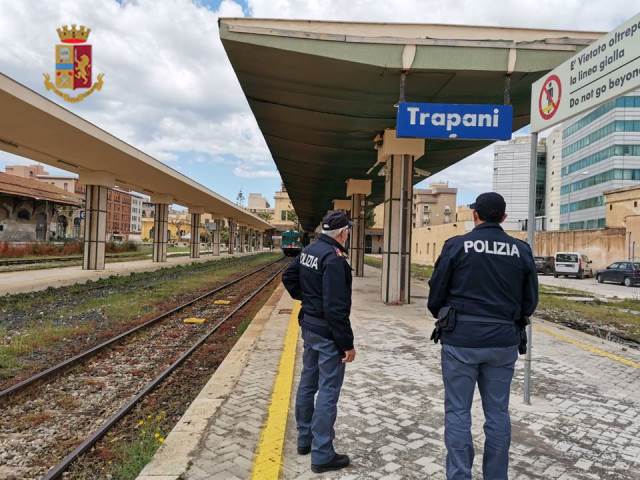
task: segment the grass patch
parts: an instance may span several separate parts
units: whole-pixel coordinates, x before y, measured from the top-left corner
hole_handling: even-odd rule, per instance
[[[364,263],[367,265],[377,268],[382,268],[382,259],[380,259],[376,257],[372,257],[367,255],[365,255],[364,259]]]
[[[161,312],[167,303],[174,304],[190,298],[195,294],[211,288],[223,280],[244,270],[248,270],[278,258],[280,253],[264,253],[246,257],[239,257],[165,268],[154,272],[134,273],[128,276],[111,277],[86,285],[77,285],[38,292],[0,297],[0,378],[11,378],[21,366],[24,358],[35,352],[45,350],[79,335],[93,334],[96,329],[104,331],[119,330],[126,324],[142,316]]]
[[[430,278],[433,272],[433,266],[421,265],[422,264],[411,263],[411,276],[418,280],[426,280]],[[365,264],[376,268],[382,268],[382,259],[375,257],[365,255]]]
[[[94,325],[90,324],[71,326],[62,326],[53,324],[50,320],[42,325],[34,326],[30,327],[23,331],[12,336],[8,335],[6,329],[0,329],[0,333],[2,340],[0,347],[0,378],[8,378],[14,375],[21,365],[20,358],[33,352],[74,335],[85,334],[89,332]]]
[[[136,427],[136,431],[130,440],[121,444],[115,452],[115,457],[113,474],[113,478],[117,480],[134,480],[145,465],[150,461],[157,450],[164,441],[164,436],[162,430],[162,423],[165,417],[163,413],[154,417],[150,415],[144,419],[139,420]]]
[[[542,290],[536,316],[562,324],[575,325],[582,329],[598,334],[606,335],[606,332],[600,332],[604,329],[622,337],[640,343],[640,315],[625,311],[625,309],[640,311],[640,302],[634,300],[612,301],[605,303],[597,301],[587,303],[573,301],[566,298],[552,295]],[[574,293],[578,296],[590,296],[578,291],[572,291],[566,292],[566,288],[564,293]]]

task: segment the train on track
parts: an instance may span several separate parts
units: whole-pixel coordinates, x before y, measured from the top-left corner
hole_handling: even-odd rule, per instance
[[[287,230],[282,233],[281,249],[285,256],[290,257],[294,257],[298,255],[301,251],[303,247],[303,236],[302,232],[295,230]]]

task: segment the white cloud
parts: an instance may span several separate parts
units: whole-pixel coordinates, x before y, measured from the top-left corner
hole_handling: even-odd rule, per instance
[[[438,0],[397,0],[384,2],[372,0],[248,0],[252,15],[259,17],[295,18],[358,21],[405,22],[514,26],[540,28],[610,29],[635,13],[635,9],[629,9],[629,2],[621,0],[592,0],[588,2],[573,0],[451,0],[445,2]]]
[[[243,165],[237,165],[233,170],[234,175],[244,178],[277,178],[280,176],[276,170],[261,170],[253,168],[249,169]]]
[[[93,0],[56,3],[52,2],[0,0],[0,43],[0,70],[40,93],[44,92],[41,74],[54,72],[53,48],[58,41],[56,30],[59,26],[73,23],[88,25],[92,30],[89,41],[94,47],[94,76],[101,72],[105,74],[104,89],[78,105],[63,105],[117,136],[165,162],[176,162],[180,152],[198,152],[214,155],[233,154],[248,165],[273,165],[265,143],[251,114],[219,39],[217,20],[219,14],[227,16],[243,16],[241,5],[229,0],[223,0],[217,12],[189,0],[141,0],[126,2],[121,6],[115,1]],[[58,101],[52,94],[48,98]]]
[[[459,204],[468,203],[476,196],[480,193],[492,190],[493,158],[493,146],[488,146],[454,165],[428,178],[419,187],[424,188],[432,183],[447,182],[452,186],[459,189]]]

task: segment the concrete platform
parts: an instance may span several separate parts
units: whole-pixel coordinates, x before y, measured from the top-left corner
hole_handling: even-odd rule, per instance
[[[426,288],[414,286],[415,304],[390,308],[379,303],[379,270],[367,267],[364,279],[355,279],[352,317],[358,353],[357,361],[348,366],[339,408],[336,448],[351,455],[353,466],[341,472],[321,476],[310,473],[309,456],[297,456],[292,406],[300,364],[301,344],[292,300],[279,289],[266,305],[142,474],[139,480],[210,479],[258,479],[262,480],[326,478],[337,479],[421,479],[444,478],[443,397],[439,357],[441,348],[428,341],[433,321],[425,312]],[[627,350],[615,344],[541,321],[534,321],[534,393],[531,406],[522,404],[523,362],[518,362],[512,393],[513,440],[511,454],[511,478],[572,480],[637,479],[640,468],[640,351]],[[482,430],[483,417],[478,397],[474,405],[474,438],[476,442],[475,478],[481,478]]]
[[[14,272],[0,272],[0,295],[30,292],[44,290],[50,287],[54,288],[76,284],[80,284],[112,276],[119,276],[128,275],[133,272],[145,272],[180,265],[218,260],[224,258],[252,255],[260,252],[253,252],[249,253],[235,253],[231,255],[223,253],[219,256],[205,255],[196,260],[188,257],[169,257],[167,262],[155,263],[150,259],[135,260],[131,261],[107,263],[105,270],[83,270],[81,266],[76,266],[27,270]]]

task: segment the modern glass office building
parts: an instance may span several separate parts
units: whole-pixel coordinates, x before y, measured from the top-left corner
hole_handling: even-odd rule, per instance
[[[507,206],[507,218],[503,226],[508,230],[526,230],[528,217],[530,165],[530,136],[523,136],[504,143],[497,143],[494,148],[493,179],[493,191],[500,193],[505,199]],[[546,143],[542,140],[538,145],[536,199],[535,216],[540,219],[535,226],[538,230],[546,229],[544,224],[545,206],[546,150]]]
[[[595,109],[566,122],[562,134],[562,170],[560,220],[560,230],[568,230],[601,228],[605,226],[605,215],[604,192],[610,190],[640,183],[640,89],[601,105]]]

